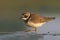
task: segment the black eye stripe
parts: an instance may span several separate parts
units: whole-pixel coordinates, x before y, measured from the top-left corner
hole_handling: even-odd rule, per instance
[[[29,16],[24,16],[26,18]]]

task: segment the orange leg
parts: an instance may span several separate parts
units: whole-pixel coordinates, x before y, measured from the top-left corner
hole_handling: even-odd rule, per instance
[[[37,32],[37,28],[35,27],[34,26],[34,30],[27,30],[24,32],[29,32],[33,31]]]

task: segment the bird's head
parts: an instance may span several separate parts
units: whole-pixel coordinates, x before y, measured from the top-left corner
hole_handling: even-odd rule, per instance
[[[22,14],[21,19],[26,20],[30,17],[31,13],[29,12],[25,12],[23,13]]]

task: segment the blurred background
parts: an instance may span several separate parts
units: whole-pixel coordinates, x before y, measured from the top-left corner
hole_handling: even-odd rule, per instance
[[[52,21],[48,23],[42,27],[37,30],[41,33],[51,32],[52,34],[52,32],[56,33],[60,33],[59,29],[60,31],[60,0],[0,0],[0,32],[11,32],[22,31],[26,29],[24,24],[20,18],[19,20],[19,18],[22,13],[22,12],[26,11],[35,12],[39,13],[44,16],[56,17],[56,20]]]

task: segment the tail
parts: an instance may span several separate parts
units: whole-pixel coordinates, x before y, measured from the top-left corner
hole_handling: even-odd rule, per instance
[[[48,17],[47,16],[46,21],[50,21],[55,19],[55,17]]]

